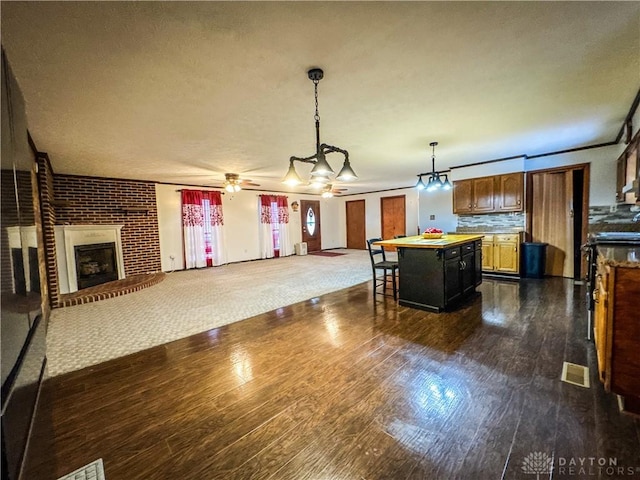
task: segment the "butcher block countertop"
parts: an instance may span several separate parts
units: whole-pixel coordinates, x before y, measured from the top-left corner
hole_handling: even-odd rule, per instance
[[[435,249],[442,248],[446,248],[462,244],[476,240],[481,240],[484,235],[476,234],[445,234],[439,239],[425,239],[420,235],[380,241],[374,243],[375,245],[395,247],[420,248]]]

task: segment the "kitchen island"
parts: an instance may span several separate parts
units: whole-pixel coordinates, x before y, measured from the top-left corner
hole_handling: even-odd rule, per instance
[[[464,299],[474,294],[476,287],[482,283],[482,235],[466,234],[450,234],[438,239],[425,239],[420,235],[376,242],[375,245],[396,248],[398,252],[399,272],[399,301],[401,305],[429,311],[438,312],[449,309]]]

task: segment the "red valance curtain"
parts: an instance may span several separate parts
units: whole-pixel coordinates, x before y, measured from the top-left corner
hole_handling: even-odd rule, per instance
[[[181,191],[182,203],[182,220],[184,244],[185,268],[196,268],[224,264],[224,255],[222,227],[224,223],[222,208],[222,201],[221,192],[215,191],[185,190]]]
[[[293,253],[290,238],[288,201],[286,196],[272,195],[260,195],[259,205],[260,209],[260,226],[261,258],[268,258],[291,255]]]

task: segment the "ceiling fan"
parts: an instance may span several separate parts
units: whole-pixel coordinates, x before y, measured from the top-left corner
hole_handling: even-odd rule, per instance
[[[240,191],[243,187],[252,186],[256,187],[261,185],[255,183],[248,179],[241,179],[239,174],[233,173],[225,173],[225,180],[221,188],[223,188],[227,191],[232,193]]]
[[[332,184],[326,184],[323,188],[321,192],[321,196],[324,198],[330,198],[334,196],[334,194],[338,195],[348,190],[345,188],[334,188]]]

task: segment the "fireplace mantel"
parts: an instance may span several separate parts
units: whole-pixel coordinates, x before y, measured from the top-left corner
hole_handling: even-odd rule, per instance
[[[55,234],[59,289],[61,294],[72,293],[78,291],[77,274],[75,251],[75,246],[107,243],[116,243],[116,257],[118,276],[119,280],[125,278],[124,262],[122,249],[121,232],[123,225],[60,225],[55,227]]]

